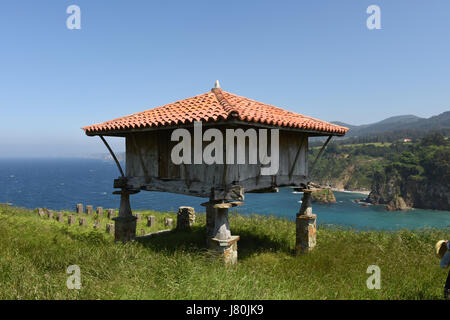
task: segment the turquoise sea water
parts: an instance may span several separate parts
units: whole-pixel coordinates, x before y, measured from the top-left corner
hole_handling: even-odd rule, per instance
[[[112,195],[113,187],[113,179],[118,177],[117,169],[112,161],[89,159],[0,159],[0,202],[9,202],[13,205],[29,208],[44,207],[56,210],[69,209],[74,210],[76,203],[90,204],[107,208],[117,208],[119,204],[119,196]],[[325,225],[329,224],[352,227],[363,230],[368,229],[394,230],[403,228],[416,229],[427,227],[445,228],[450,227],[450,211],[442,211],[415,209],[399,212],[389,212],[378,206],[363,207],[353,201],[357,199],[364,199],[366,195],[353,193],[335,192],[337,203],[330,205],[313,204],[313,212],[318,215],[318,223]],[[302,194],[292,192],[292,188],[280,188],[280,193],[260,194],[246,194],[245,205],[234,210],[244,214],[255,213],[265,215],[272,215],[293,220],[300,207]],[[204,208],[199,205],[207,199],[167,193],[149,192],[144,191],[130,197],[133,210],[150,209],[161,211],[176,211],[179,206],[193,206],[198,212],[204,212]]]

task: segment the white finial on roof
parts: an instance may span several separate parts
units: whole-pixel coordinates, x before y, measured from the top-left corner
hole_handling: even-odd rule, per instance
[[[216,80],[215,83],[214,88],[221,88],[220,85],[219,80]]]

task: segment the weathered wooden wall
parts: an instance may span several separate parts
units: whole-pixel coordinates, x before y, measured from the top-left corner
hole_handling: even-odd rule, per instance
[[[308,136],[304,133],[292,131],[280,131],[279,140],[279,169],[278,174],[271,176],[265,176],[260,174],[261,165],[258,157],[258,164],[236,164],[232,165],[222,164],[188,164],[174,165],[171,160],[171,150],[178,142],[171,142],[172,130],[165,129],[126,135],[126,175],[129,179],[129,183],[134,187],[154,191],[161,191],[185,194],[204,197],[209,197],[212,188],[219,189],[227,189],[233,185],[240,185],[248,192],[277,186],[298,185],[307,181],[307,162]],[[248,163],[248,139],[246,139],[246,163]],[[192,160],[194,151],[193,142],[192,143]],[[203,142],[204,147],[211,142]],[[223,133],[226,128],[219,128]],[[237,156],[235,140],[235,157]],[[224,136],[224,148],[225,150],[225,134]],[[193,132],[190,133],[193,139]],[[226,154],[224,150],[224,160]]]

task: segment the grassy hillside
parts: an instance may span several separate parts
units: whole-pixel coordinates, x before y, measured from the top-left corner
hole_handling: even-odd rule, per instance
[[[198,215],[196,224],[191,232],[175,232],[126,244],[115,244],[111,236],[102,230],[73,226],[40,217],[28,210],[4,206],[0,206],[0,299],[441,299],[446,272],[438,268],[438,260],[433,254],[433,245],[438,239],[450,238],[450,230],[429,230],[417,232],[360,232],[348,230],[318,228],[318,247],[310,254],[299,256],[293,255],[295,227],[293,222],[274,218],[231,216],[231,226],[233,233],[241,236],[239,243],[239,262],[236,266],[225,267],[213,259],[204,248],[204,229],[205,215]],[[68,290],[66,286],[66,268],[73,263],[81,268],[82,290]],[[366,288],[367,267],[374,264],[381,268],[381,290],[370,290]],[[175,214],[146,211],[144,215],[155,214],[161,230],[163,217]],[[103,216],[102,221],[106,223],[107,218]],[[143,228],[143,221],[137,229]],[[94,220],[90,216],[89,225]]]
[[[339,145],[332,143],[326,148],[324,153],[317,162],[312,174],[313,181],[323,185],[329,185],[334,188],[350,190],[363,190],[370,191],[373,178],[376,172],[382,171],[383,165],[387,164],[386,154],[394,152],[392,144],[388,143],[384,144],[378,143]],[[310,167],[319,152],[320,148],[316,147],[311,149],[309,157]]]

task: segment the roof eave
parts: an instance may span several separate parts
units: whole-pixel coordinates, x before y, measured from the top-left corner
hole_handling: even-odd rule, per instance
[[[285,131],[292,131],[306,133],[312,136],[336,136],[341,137],[345,135],[349,128],[339,127],[347,130],[343,133],[339,132],[331,132],[320,130],[309,129],[285,126],[278,126],[256,122],[247,122],[233,117],[223,121],[213,121],[203,122],[203,126],[231,125],[236,126],[236,125],[257,127],[269,129],[277,129]],[[173,125],[144,127],[118,130],[117,129],[100,131],[88,131],[86,127],[82,128],[87,136],[96,136],[100,135],[105,136],[119,136],[124,137],[128,134],[142,132],[148,132],[160,130],[165,130],[181,128],[190,128],[194,125],[191,121],[190,123]]]

